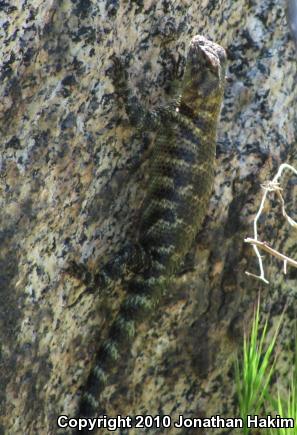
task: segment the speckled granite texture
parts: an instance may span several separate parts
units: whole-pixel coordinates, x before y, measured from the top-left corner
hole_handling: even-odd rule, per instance
[[[100,1],[83,0],[19,1],[0,1],[1,67],[0,98],[0,203],[0,342],[1,346],[0,375],[1,427],[8,434],[55,434],[57,414],[75,415],[79,389],[85,382],[98,341],[106,334],[112,317],[123,297],[120,282],[108,289],[78,297],[86,289],[79,280],[62,272],[71,258],[84,263],[92,270],[98,268],[133,236],[149,170],[146,157],[153,135],[136,133],[127,121],[127,117],[116,96],[109,75],[112,54],[132,54],[129,72],[131,89],[149,106],[166,101],[173,81],[183,70],[186,48],[191,36],[200,33],[223,45],[228,53],[229,72],[217,150],[217,176],[208,216],[185,265],[186,273],[178,275],[151,323],[144,325],[113,383],[104,395],[108,415],[165,414],[197,417],[215,415],[234,416],[234,387],[230,364],[241,339],[243,325],[248,319],[260,288],[264,312],[270,310],[276,319],[287,302],[286,322],[280,337],[284,351],[279,370],[285,373],[290,362],[292,342],[292,321],[295,317],[297,273],[291,268],[285,278],[276,260],[267,258],[265,265],[271,284],[267,287],[244,275],[244,270],[257,271],[251,247],[244,246],[243,237],[251,233],[251,223],[261,197],[260,183],[274,175],[280,162],[296,163],[296,73],[297,55],[286,24],[284,2],[276,0],[178,1]],[[296,237],[281,218],[278,204],[272,202],[272,208],[267,210],[263,238],[296,259]],[[297,189],[292,181],[287,191],[288,211],[295,212]],[[203,433],[195,430],[167,429],[164,433],[182,434]],[[129,431],[129,435],[145,433],[138,429]],[[229,433],[223,430],[211,430],[213,434]],[[157,428],[148,433],[163,433]]]

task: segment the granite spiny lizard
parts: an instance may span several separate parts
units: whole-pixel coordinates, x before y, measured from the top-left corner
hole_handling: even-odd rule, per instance
[[[86,387],[80,403],[79,416],[98,416],[101,410],[100,395],[108,382],[109,375],[115,368],[123,350],[134,337],[137,324],[148,317],[156,307],[159,299],[173,274],[178,268],[185,255],[189,250],[195,236],[201,225],[206,213],[213,183],[215,160],[217,125],[224,91],[226,56],[224,48],[199,35],[191,40],[188,52],[185,71],[180,87],[179,97],[168,105],[150,112],[145,110],[130,94],[125,81],[117,77],[117,90],[123,101],[131,123],[139,129],[157,128],[158,133],[151,159],[149,184],[139,224],[138,244],[143,251],[147,260],[142,271],[134,275],[127,283],[127,295],[111,327],[108,338],[101,346],[96,356],[94,366],[88,378]]]

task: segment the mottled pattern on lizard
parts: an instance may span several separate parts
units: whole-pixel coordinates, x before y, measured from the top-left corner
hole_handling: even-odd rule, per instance
[[[206,213],[213,183],[215,159],[217,124],[224,90],[226,55],[222,47],[198,35],[192,39],[189,48],[184,76],[180,85],[178,98],[167,106],[151,112],[145,110],[128,91],[125,80],[117,79],[117,90],[125,105],[126,111],[132,123],[139,129],[152,128],[157,130],[157,137],[151,159],[149,184],[140,219],[137,242],[146,259],[145,264],[141,272],[131,277],[126,286],[127,294],[111,327],[109,337],[101,346],[90,374],[81,400],[79,412],[79,416],[95,416],[101,413],[100,395],[108,382],[108,377],[115,369],[122,352],[134,337],[137,325],[140,321],[146,320],[155,308],[172,275],[178,268],[190,248],[194,238],[200,228]]]

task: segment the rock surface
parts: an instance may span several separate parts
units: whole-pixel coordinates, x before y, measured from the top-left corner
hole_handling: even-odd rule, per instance
[[[284,3],[276,0],[250,1],[154,1],[80,0],[20,1],[0,2],[1,41],[0,120],[1,137],[0,176],[0,241],[0,338],[1,348],[0,393],[2,434],[57,434],[56,418],[60,413],[75,416],[80,388],[85,382],[98,342],[105,334],[124,294],[119,281],[110,288],[93,294],[83,293],[86,287],[77,278],[63,272],[71,259],[85,263],[91,271],[98,269],[133,236],[149,170],[145,153],[154,138],[145,132],[136,135],[116,97],[109,74],[112,54],[131,54],[129,73],[131,87],[149,108],[167,100],[173,80],[182,73],[188,41],[196,34],[203,34],[224,46],[228,54],[228,80],[218,139],[216,183],[207,218],[185,265],[186,272],[177,276],[152,322],[143,325],[132,348],[104,397],[108,415],[169,414],[174,420],[180,414],[193,417],[217,415],[236,416],[233,373],[230,369],[236,350],[241,343],[243,326],[249,319],[260,288],[263,309],[277,318],[284,307],[288,306],[280,340],[284,350],[279,371],[286,373],[290,364],[292,341],[292,322],[295,317],[297,273],[292,268],[283,276],[282,265],[266,256],[265,268],[270,284],[266,286],[244,274],[245,269],[257,273],[257,264],[251,248],[243,244],[243,237],[252,234],[252,222],[262,195],[260,184],[274,176],[281,162],[296,164],[296,51],[287,26]],[[281,216],[278,202],[271,201],[261,225],[262,238],[293,257],[296,250],[294,234]],[[297,190],[293,178],[285,193],[288,210],[294,218]],[[171,429],[170,434],[198,433],[196,429]],[[227,433],[218,428],[213,434]],[[145,433],[138,429],[128,434]],[[149,433],[162,433],[159,428]]]

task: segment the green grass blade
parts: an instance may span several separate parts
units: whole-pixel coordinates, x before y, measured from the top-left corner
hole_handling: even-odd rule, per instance
[[[269,390],[271,378],[274,371],[275,363],[275,357],[272,362],[272,358],[275,347],[276,341],[283,318],[283,312],[268,346],[265,346],[268,333],[268,320],[266,320],[261,333],[260,330],[260,301],[258,301],[253,317],[250,335],[244,334],[243,346],[243,350],[241,359],[237,358],[235,364],[235,381],[240,415],[245,421],[248,414],[259,414],[263,406],[265,400],[269,395]],[[244,434],[249,434],[249,428],[244,428]]]
[[[278,387],[277,398],[269,397],[269,402],[276,414],[283,418],[292,418],[296,426],[297,418],[297,338],[296,325],[295,328],[295,341],[294,358],[291,378],[287,394],[283,398]],[[269,429],[266,434],[273,435],[292,435],[296,434],[296,427],[294,428],[285,428]]]

